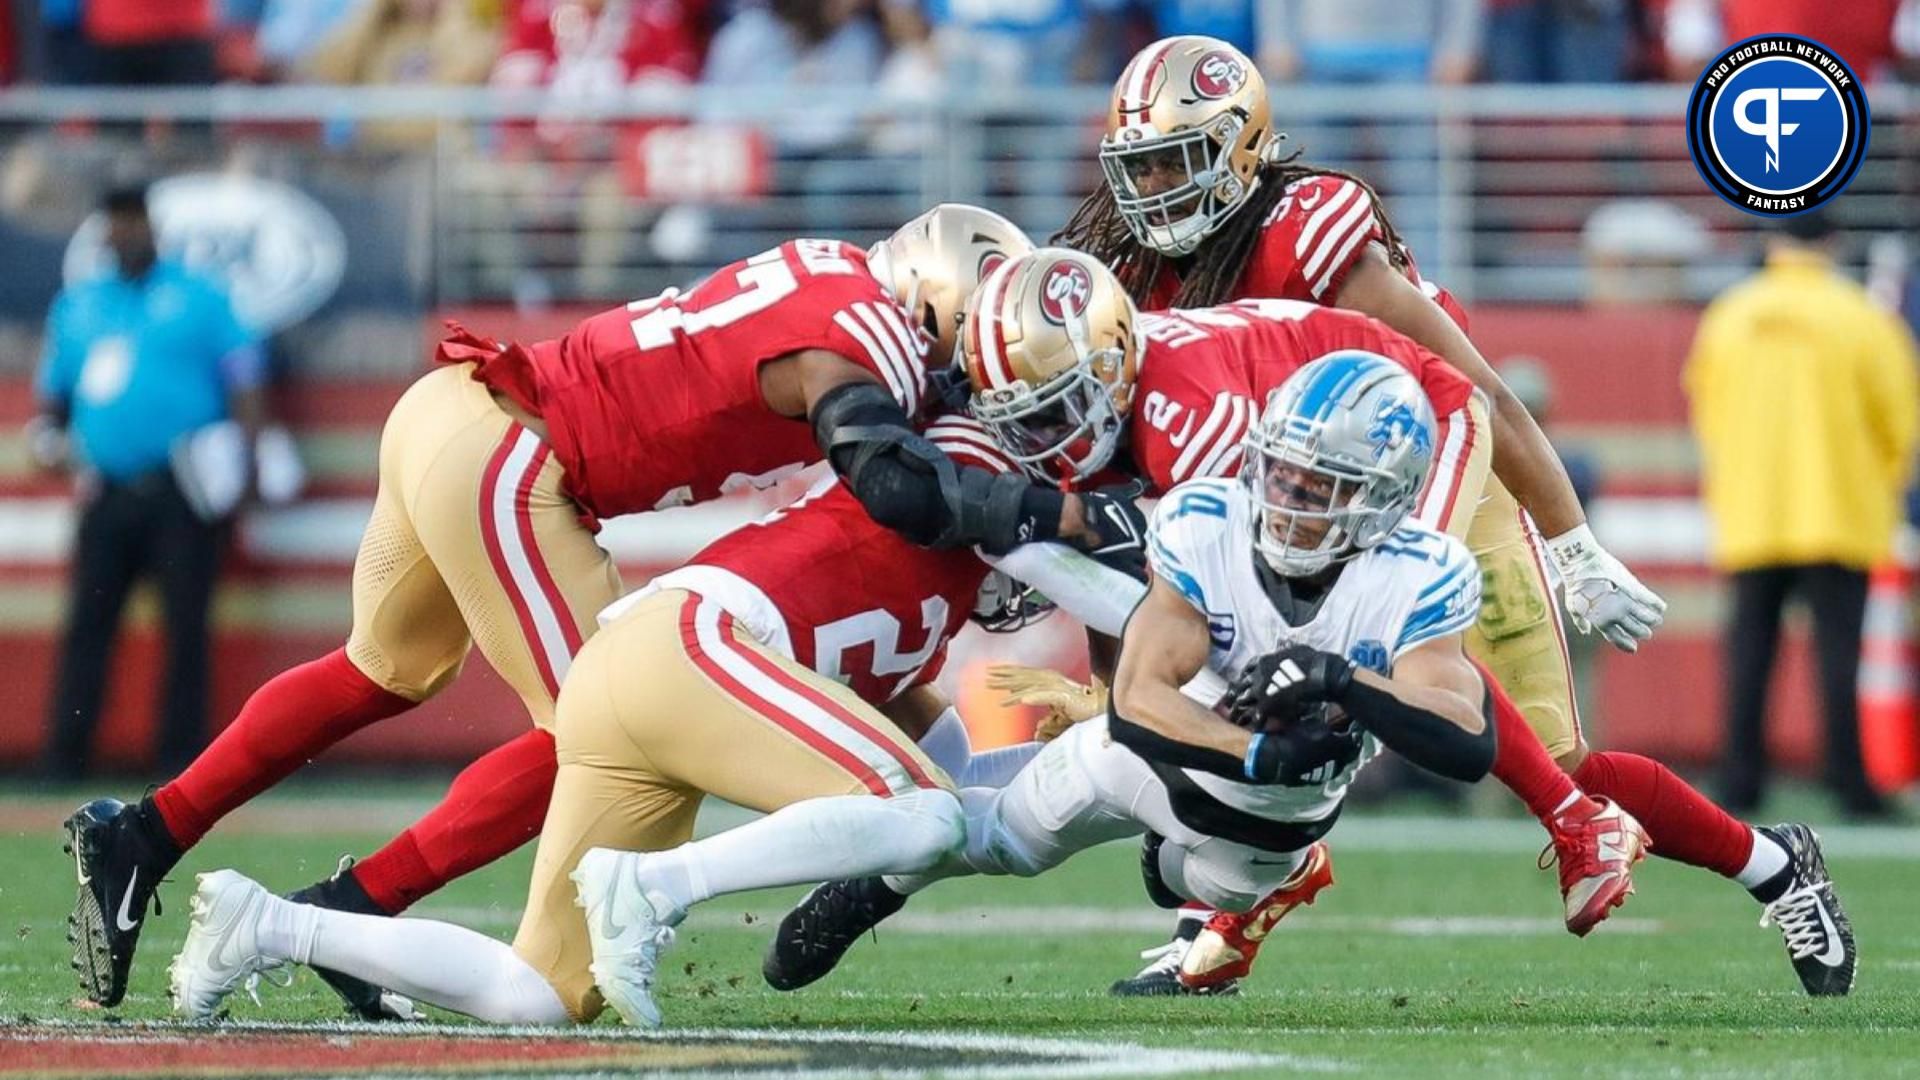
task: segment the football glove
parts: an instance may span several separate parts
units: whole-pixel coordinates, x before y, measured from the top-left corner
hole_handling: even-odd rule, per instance
[[[1645,586],[1627,568],[1597,543],[1588,526],[1584,524],[1546,541],[1547,551],[1563,583],[1565,607],[1574,626],[1583,634],[1597,632],[1617,648],[1630,653],[1637,651],[1639,642],[1649,639],[1663,621],[1666,602]]]
[[[1236,723],[1253,731],[1265,731],[1274,721],[1284,725],[1303,717],[1311,704],[1340,700],[1352,682],[1354,665],[1344,657],[1296,643],[1262,657],[1247,667],[1230,686],[1228,716]]]
[[[1104,487],[1094,491],[1079,493],[1086,526],[1096,537],[1080,542],[1080,548],[1099,562],[1143,582],[1147,579],[1146,543],[1147,523],[1137,501],[1144,490],[1144,483],[1137,481]]]
[[[1363,743],[1363,734],[1359,726],[1350,722],[1334,724],[1335,709],[1327,702],[1309,706],[1306,714],[1289,722],[1271,721],[1256,733],[1247,764],[1248,778],[1257,783],[1296,786],[1312,786],[1321,783],[1357,759]]]
[[[1045,714],[1036,727],[1035,739],[1047,743],[1062,734],[1072,725],[1102,714],[1107,708],[1108,688],[1096,675],[1090,684],[1080,684],[1052,670],[1011,664],[998,664],[989,668],[986,681],[988,688],[1004,692],[1003,706],[1029,705],[1046,709]]]

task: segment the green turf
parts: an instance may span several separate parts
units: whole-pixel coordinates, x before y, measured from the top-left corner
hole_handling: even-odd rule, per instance
[[[1499,929],[1453,936],[1412,936],[1392,920],[1488,916],[1540,921],[1557,915],[1557,895],[1523,850],[1458,854],[1390,852],[1392,828],[1354,828],[1355,841],[1343,848],[1334,834],[1337,883],[1314,908],[1280,927],[1244,995],[1235,1000],[1117,1001],[1102,992],[1156,936],[1138,927],[1101,929],[1101,911],[1136,921],[1142,908],[1132,846],[1100,848],[1039,881],[975,880],[943,884],[909,906],[922,929],[889,931],[861,944],[835,976],[802,994],[778,995],[761,986],[757,961],[770,925],[797,890],[717,901],[691,919],[671,957],[661,1002],[671,1025],[839,1028],[957,1029],[1278,1052],[1352,1074],[1436,1077],[1713,1075],[1838,1077],[1920,1075],[1919,860],[1837,855],[1829,859],[1857,928],[1864,956],[1858,988],[1850,999],[1810,1001],[1799,992],[1775,932],[1756,927],[1758,908],[1737,889],[1702,873],[1660,862],[1645,867],[1621,932],[1604,925],[1589,939]],[[99,1017],[77,1007],[61,928],[74,885],[54,832],[1,834],[0,1019]],[[283,890],[327,872],[340,851],[365,848],[382,837],[355,834],[267,835],[232,832],[208,839],[163,891],[166,913],[150,923],[123,1017],[157,1018],[165,1015],[165,963],[182,938],[192,871],[232,864]],[[524,852],[452,886],[424,905],[507,937],[521,902],[529,856]],[[302,1020],[337,1015],[324,987],[304,973],[291,989],[264,988],[264,1008],[236,997],[235,1017]],[[926,928],[941,911],[968,925],[996,906],[1022,921],[1016,934],[939,933]],[[1047,933],[1026,928],[1058,906],[1065,928]],[[310,819],[324,830],[332,802],[318,802]]]

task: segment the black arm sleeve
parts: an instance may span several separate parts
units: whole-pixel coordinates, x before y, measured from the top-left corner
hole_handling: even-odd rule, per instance
[[[810,418],[817,444],[872,518],[917,544],[935,547],[981,546],[991,554],[1003,554],[1022,543],[1055,539],[1064,495],[1034,486],[1015,475],[998,475],[976,467],[958,467],[945,453],[913,429],[904,409],[877,383],[858,381],[835,387],[816,401]]]
[[[1240,782],[1247,782],[1244,762],[1230,754],[1181,742],[1125,719],[1114,705],[1110,705],[1109,732],[1113,739],[1144,759],[1184,768],[1195,769]]]
[[[1497,749],[1491,691],[1484,695],[1481,709],[1486,721],[1480,734],[1469,733],[1438,714],[1409,705],[1386,691],[1354,681],[1340,700],[1350,718],[1408,761],[1443,776],[1465,782],[1476,782],[1490,771]]]

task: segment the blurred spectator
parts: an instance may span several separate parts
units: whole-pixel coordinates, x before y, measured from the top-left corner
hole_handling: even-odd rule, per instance
[[[1867,781],[1861,755],[1857,691],[1868,570],[1888,557],[1920,426],[1920,383],[1913,341],[1904,326],[1834,268],[1833,227],[1823,213],[1816,211],[1786,219],[1769,242],[1765,269],[1712,302],[1701,321],[1684,378],[1703,461],[1702,490],[1713,532],[1712,561],[1731,578],[1732,600],[1726,632],[1727,728],[1721,803],[1734,813],[1754,810],[1768,781],[1764,722],[1783,606],[1796,593],[1811,605],[1826,730],[1825,781],[1848,814],[1871,817],[1887,809]]]
[[[1488,0],[1485,45],[1485,76],[1489,82],[1520,83],[1602,83],[1619,81],[1627,76],[1633,24],[1632,0]]]
[[[1587,270],[1587,303],[1594,305],[1624,305],[1677,303],[1692,295],[1689,285],[1690,268],[1712,251],[1707,226],[1698,218],[1670,202],[1656,199],[1617,199],[1601,205],[1589,216],[1582,230],[1582,248]]]
[[[630,86],[652,82],[688,83],[700,73],[704,55],[705,0],[522,0],[509,17],[506,48],[493,68],[491,83],[507,89],[545,88],[549,108],[532,124],[508,124],[502,131],[501,162],[473,177],[473,185],[492,196],[475,212],[505,219],[506,227],[492,231],[484,261],[523,305],[538,306],[554,291],[544,273],[564,265],[578,268],[570,295],[606,300],[629,290],[619,270],[635,226],[633,205],[622,185],[616,162],[624,147],[632,148],[650,124],[643,122],[612,124],[580,115],[582,109],[625,96]],[[545,239],[555,233],[572,237],[577,254],[570,256]]]
[[[481,83],[492,67],[497,47],[496,30],[474,20],[467,0],[369,0],[302,63],[298,73],[308,80],[345,85],[460,85]],[[431,143],[438,125],[432,120],[370,122],[362,125],[365,137],[373,143],[395,146]]]
[[[71,50],[59,50],[51,58],[60,68],[56,81],[106,85],[185,85],[210,84],[216,80],[214,0],[43,0],[43,17],[51,28],[78,14],[79,37]]]
[[[653,79],[691,81],[700,71],[704,44],[702,28],[705,6],[702,0],[519,0],[510,17],[505,48],[493,70],[493,83],[510,88],[546,87],[557,97],[578,101],[615,96],[631,83]]]
[[[1265,0],[1258,6],[1262,49],[1257,59],[1270,78],[1281,80],[1304,79],[1315,82],[1433,82],[1446,85],[1463,84],[1472,80],[1477,67],[1485,0]]]
[[[880,0],[889,38],[898,50],[930,56],[950,87],[1052,86],[1070,82],[1099,83],[1117,76],[1120,11],[1128,0],[997,0],[993,4],[968,0]]]
[[[336,33],[358,12],[369,6],[372,0],[264,0],[256,31],[254,44],[261,77],[273,81],[289,78],[300,69],[315,49],[335,38]]]
[[[1690,83],[1698,79],[1707,61],[1731,43],[1762,34],[1789,33],[1812,37],[1834,51],[1862,78],[1872,80],[1890,69],[1896,58],[1894,27],[1901,0],[1665,0],[1663,35],[1671,79]]]
[[[1198,35],[1216,38],[1230,43],[1250,57],[1262,55],[1257,34],[1255,12],[1258,0],[1134,0],[1135,6],[1147,15],[1154,38],[1183,35]]]
[[[701,77],[701,83],[735,89],[750,88],[784,97],[813,86],[856,87],[872,85],[878,78],[886,47],[879,28],[866,11],[866,0],[771,0],[743,8],[715,34]],[[859,117],[849,110],[822,110],[800,122],[784,124],[773,134],[784,150],[805,153],[819,152],[849,141],[858,129]]]
[[[45,774],[59,780],[84,774],[124,603],[136,578],[156,578],[166,623],[167,663],[159,698],[159,766],[170,771],[190,760],[204,742],[208,691],[208,610],[224,539],[224,522],[196,508],[178,476],[199,477],[191,468],[175,473],[184,440],[238,419],[242,435],[258,425],[262,353],[254,334],[240,324],[221,285],[158,256],[143,188],[116,188],[106,199],[107,242],[117,261],[114,270],[62,290],[48,315],[44,354],[36,385],[41,412],[28,429],[29,452],[43,468],[70,462],[80,468],[80,511],[73,551],[69,606],[50,718]]]

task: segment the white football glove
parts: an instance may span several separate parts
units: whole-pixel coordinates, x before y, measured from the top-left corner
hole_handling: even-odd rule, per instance
[[[1546,541],[1548,552],[1564,586],[1564,604],[1573,624],[1582,633],[1598,632],[1617,648],[1630,653],[1637,651],[1639,642],[1649,639],[1663,621],[1666,603],[1643,584],[1627,568],[1598,544],[1588,526],[1584,524]]]

